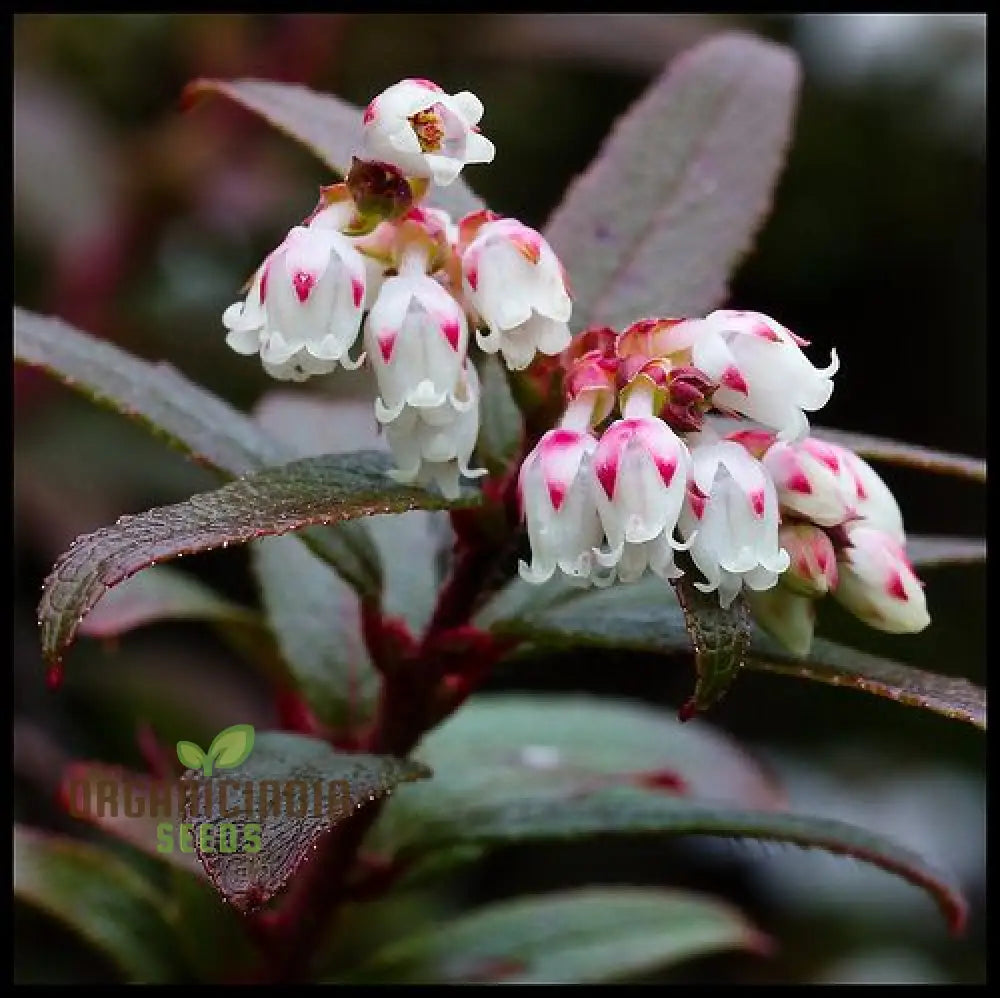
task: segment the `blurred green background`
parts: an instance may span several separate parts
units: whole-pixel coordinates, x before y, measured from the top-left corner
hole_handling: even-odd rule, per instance
[[[804,85],[792,147],[770,219],[732,286],[732,303],[770,313],[814,343],[814,360],[836,347],[843,363],[822,422],[979,456],[985,452],[985,15],[967,14],[741,16],[644,14],[18,15],[13,30],[15,301],[58,316],[146,357],[165,360],[245,409],[274,384],[224,346],[220,314],[264,255],[311,207],[328,174],[304,151],[245,112],[218,100],[182,114],[179,93],[195,76],[258,77],[306,84],[361,103],[402,76],[430,77],[450,91],[470,88],[487,106],[483,128],[499,148],[494,165],[469,168],[466,179],[495,209],[540,227],[570,179],[587,165],[612,122],[676,53],[719,30],[740,26],[791,45],[803,61]],[[885,830],[955,871],[969,893],[974,913],[966,936],[950,940],[925,897],[873,869],[811,853],[680,841],[665,847],[506,850],[471,871],[453,889],[473,900],[585,881],[683,883],[733,899],[782,944],[774,958],[726,957],[687,965],[666,980],[971,982],[985,980],[985,745],[976,731],[874,698],[777,677],[748,675],[709,719],[738,736],[785,780],[793,806]],[[182,705],[196,683],[205,725],[275,721],[263,692],[204,628],[154,627],[109,648],[82,641],[59,696],[45,691],[34,618],[41,579],[72,538],[129,512],[183,498],[214,480],[121,419],[98,410],[31,371],[15,374],[15,585],[14,630],[15,818],[69,829],[50,804],[52,752],[136,763],[135,729],[171,699]],[[985,570],[965,567],[926,573],[933,625],[918,638],[875,635],[824,606],[823,632],[934,670],[985,682]],[[553,657],[532,671],[506,666],[489,684],[496,689],[580,689],[677,706],[692,677],[625,654]],[[973,535],[985,530],[985,490],[973,484],[890,468],[883,469],[912,531]],[[17,972],[23,980],[92,980],[108,973],[69,937],[33,913],[18,911]],[[237,598],[254,600],[242,551],[208,555],[184,566]],[[302,390],[337,391],[334,378]]]

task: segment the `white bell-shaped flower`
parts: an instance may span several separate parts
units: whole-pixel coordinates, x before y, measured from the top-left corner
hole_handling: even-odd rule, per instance
[[[778,526],[779,520],[778,502],[773,482],[761,463],[736,442],[701,440],[693,446],[691,483],[679,520],[679,532],[690,544],[690,556],[707,581],[693,583],[704,592],[718,591],[721,606],[728,607],[744,585],[753,590],[764,590],[773,587],[790,563],[789,554],[779,546]]]
[[[225,341],[235,351],[248,356],[259,353],[265,371],[279,380],[304,380],[314,374],[329,373],[339,364],[354,370],[361,362],[350,360],[348,352],[358,338],[366,283],[365,263],[348,239],[332,228],[314,229],[296,225],[257,271],[245,300],[229,306],[221,319],[229,331]]]
[[[483,223],[462,254],[463,286],[468,302],[489,328],[488,334],[477,330],[477,343],[487,353],[501,352],[509,369],[526,369],[538,351],[549,356],[561,353],[571,341],[568,322],[573,308],[561,263],[549,244],[539,233],[515,219],[503,218]]]
[[[760,313],[718,309],[702,320],[679,324],[667,333],[666,338],[676,340],[678,346],[690,344],[692,363],[720,386],[712,400],[716,407],[745,415],[777,431],[780,439],[790,441],[800,439],[808,433],[809,423],[804,413],[821,409],[829,399],[833,389],[832,378],[839,366],[836,351],[832,351],[831,362],[825,369],[814,368],[800,348],[805,342],[773,319]]]
[[[435,409],[449,402],[454,405],[453,397],[466,354],[468,334],[464,310],[439,283],[419,270],[404,269],[398,276],[385,279],[365,324],[365,342],[381,395],[376,400],[376,412],[381,423],[387,423],[397,418],[406,406]]]
[[[446,498],[454,499],[459,496],[460,476],[474,478],[487,474],[487,470],[470,468],[470,461],[478,439],[480,387],[475,368],[470,360],[466,360],[456,386],[446,401],[434,407],[405,406],[398,416],[384,425],[387,440],[398,467],[388,474],[401,483],[436,484]]]
[[[850,544],[840,553],[838,585],[834,592],[835,598],[864,622],[875,628],[892,633],[914,633],[923,630],[930,622],[923,589],[906,556],[902,543],[888,533],[860,523],[848,529]]]
[[[667,581],[684,574],[674,563],[674,552],[687,546],[674,538],[673,534],[684,500],[691,462],[687,446],[669,426],[654,415],[655,385],[641,374],[627,387],[622,419],[612,423],[603,434],[593,457],[594,487],[598,510],[609,547],[596,553],[598,564],[612,570],[623,583],[640,579],[647,568]]]
[[[492,142],[480,134],[476,126],[483,114],[483,105],[475,95],[467,91],[450,96],[433,82],[422,79],[406,79],[385,90],[371,101],[363,115],[363,147],[365,158],[391,163],[408,176],[430,178],[440,185],[446,185],[455,180],[466,163],[490,163],[496,154]]]

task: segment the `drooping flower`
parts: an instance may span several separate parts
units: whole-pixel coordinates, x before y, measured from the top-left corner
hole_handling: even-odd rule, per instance
[[[643,575],[647,567],[668,582],[684,573],[674,563],[674,552],[687,546],[673,536],[683,502],[691,464],[688,448],[676,433],[654,414],[658,404],[656,381],[649,374],[639,373],[624,391],[623,418],[612,423],[602,435],[593,459],[595,491],[599,513],[608,542],[608,549],[597,552],[598,564],[614,571],[621,582],[635,581]]]
[[[258,269],[245,300],[229,306],[221,318],[228,331],[226,342],[235,351],[248,356],[259,353],[265,371],[279,380],[304,380],[314,374],[330,373],[338,364],[354,370],[362,361],[351,361],[348,352],[358,337],[366,283],[365,263],[350,241],[332,227],[316,228],[295,226]]]
[[[385,423],[384,430],[398,468],[388,472],[395,480],[407,484],[436,484],[445,498],[454,499],[460,495],[460,476],[474,478],[487,474],[487,470],[471,468],[470,463],[479,432],[479,413],[480,387],[474,364],[466,359],[455,387],[446,400],[433,407],[406,405],[397,417]]]
[[[451,184],[467,163],[490,163],[496,155],[493,143],[480,134],[476,126],[483,114],[483,105],[476,96],[466,90],[451,96],[433,82],[421,79],[406,79],[389,87],[370,102],[363,117],[363,145],[366,157],[395,165],[407,176],[431,178],[440,185]]]
[[[526,521],[532,556],[531,564],[520,561],[519,572],[523,580],[536,584],[546,582],[558,568],[565,575],[583,584],[593,582],[594,555],[604,536],[592,484],[592,459],[598,443],[589,427],[605,417],[614,403],[614,371],[598,363],[596,358],[586,358],[570,379],[567,388],[570,400],[559,427],[546,432],[522,464],[518,478],[518,494],[522,515]]]
[[[718,309],[703,319],[670,320],[654,332],[655,347],[664,354],[681,354],[712,380],[720,384],[712,400],[719,409],[745,415],[777,431],[780,440],[800,440],[808,431],[809,423],[804,413],[818,410],[826,404],[833,390],[831,379],[839,367],[836,351],[832,351],[831,362],[825,369],[814,368],[800,348],[807,343],[770,317],[760,313]]]
[[[906,556],[902,543],[886,532],[862,524],[848,528],[849,545],[841,551],[839,565],[839,581],[834,593],[835,598],[854,614],[874,628],[892,633],[914,633],[923,630],[930,622],[923,589]]]
[[[545,239],[536,231],[511,218],[485,220],[461,254],[463,285],[469,303],[488,328],[487,334],[477,330],[477,343],[487,353],[501,352],[509,369],[522,370],[528,366],[537,352],[552,356],[561,352],[570,344],[571,335],[567,324],[572,311],[572,304],[561,263]]]
[[[365,323],[365,344],[375,372],[380,394],[375,403],[378,419],[385,424],[398,417],[406,406],[434,410],[449,401],[454,406],[454,394],[466,354],[468,333],[464,311],[439,283],[419,269],[405,269],[397,276],[386,279]]]
[[[778,504],[773,482],[761,463],[734,441],[705,439],[696,441],[691,450],[692,466],[691,482],[679,520],[679,532],[690,544],[689,555],[707,582],[694,582],[695,586],[705,592],[718,591],[721,606],[728,607],[744,585],[750,589],[763,590],[772,588],[789,565],[789,555],[778,543]]]

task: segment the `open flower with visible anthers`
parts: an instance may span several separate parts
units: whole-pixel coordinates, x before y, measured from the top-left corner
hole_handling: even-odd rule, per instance
[[[370,102],[363,116],[363,142],[366,158],[378,160],[397,166],[406,176],[431,178],[443,187],[456,179],[467,163],[490,163],[495,155],[495,147],[476,127],[483,114],[483,104],[468,90],[450,96],[433,82],[422,79],[406,79],[389,87]]]
[[[662,356],[669,356],[677,363],[690,362],[719,386],[712,403],[721,410],[744,415],[776,430],[781,440],[798,440],[808,432],[809,423],[804,413],[818,410],[826,404],[833,390],[831,379],[839,367],[836,351],[832,351],[831,362],[825,369],[814,368],[800,348],[808,343],[763,313],[719,309],[703,319],[663,320],[650,332],[651,346]]]
[[[384,425],[386,436],[397,465],[389,474],[393,479],[406,484],[436,484],[445,498],[454,499],[460,495],[460,476],[474,478],[487,474],[487,470],[470,468],[470,461],[478,438],[480,387],[474,364],[466,359],[454,390],[450,392],[447,400],[434,407],[405,406],[399,415]]]
[[[930,622],[922,586],[907,558],[901,541],[881,530],[859,523],[846,529],[849,542],[839,553],[839,581],[834,593],[835,598],[860,619],[874,628],[892,633],[914,633],[923,630]]]
[[[594,456],[594,487],[599,512],[609,549],[596,552],[597,562],[604,568],[612,569],[621,582],[638,580],[648,568],[668,582],[684,573],[674,563],[674,552],[688,547],[674,537],[692,461],[687,446],[674,431],[654,414],[662,404],[661,369],[654,364],[637,374],[623,391],[622,418],[612,423],[602,435]]]
[[[679,530],[690,546],[689,555],[707,581],[693,584],[704,592],[718,591],[721,606],[728,607],[744,585],[752,590],[766,590],[777,584],[779,577],[789,566],[789,554],[779,545],[779,510],[774,485],[764,466],[736,442],[725,440],[713,441],[707,435],[693,444],[691,480],[679,519]]]
[[[366,264],[350,241],[333,227],[316,228],[296,225],[257,271],[245,300],[227,307],[222,320],[229,331],[225,341],[235,351],[248,356],[259,353],[265,371],[279,380],[304,380],[314,374],[329,373],[339,364],[351,370],[359,366],[363,358],[352,362],[347,354],[359,335],[366,284]]]
[[[520,561],[519,572],[523,580],[536,584],[547,581],[557,568],[566,576],[584,585],[593,581],[594,553],[604,536],[592,486],[592,461],[597,442],[590,427],[605,418],[613,405],[615,385],[614,370],[595,362],[576,369],[567,386],[570,400],[559,427],[546,432],[522,464],[518,478],[518,494],[522,515],[526,522],[532,557],[531,564]]]
[[[477,344],[487,353],[501,352],[508,368],[521,371],[529,365],[537,352],[552,356],[569,346],[571,339],[568,322],[573,308],[561,262],[545,239],[536,231],[509,217],[483,221],[462,253],[463,284],[468,303],[489,329],[488,333],[477,331]]]

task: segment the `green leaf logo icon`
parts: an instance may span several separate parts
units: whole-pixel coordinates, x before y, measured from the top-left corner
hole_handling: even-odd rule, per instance
[[[206,754],[196,743],[188,741],[177,742],[177,754],[180,761],[187,769],[201,769],[205,777],[212,777],[214,768],[227,769],[238,766],[247,759],[254,745],[255,735],[253,726],[248,724],[238,724],[226,728],[215,736]]]
[[[177,744],[177,754],[180,761],[186,768],[193,769],[201,769],[205,759],[205,754],[199,746],[193,742],[181,740]]]

